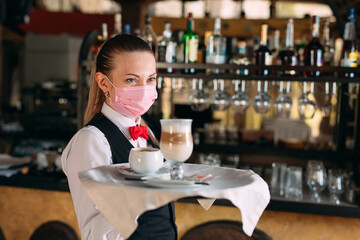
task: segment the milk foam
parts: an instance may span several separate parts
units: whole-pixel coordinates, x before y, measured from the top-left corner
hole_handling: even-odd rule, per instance
[[[188,143],[190,144],[161,144],[161,141],[160,144],[160,148],[165,158],[165,159],[175,161],[183,162],[187,160],[191,155],[193,150],[193,145],[192,141]]]
[[[176,122],[176,120],[171,123],[173,124],[163,124],[161,125],[161,129],[162,131],[171,132],[182,132],[191,131],[191,124],[187,125],[184,125],[186,124],[180,122]]]

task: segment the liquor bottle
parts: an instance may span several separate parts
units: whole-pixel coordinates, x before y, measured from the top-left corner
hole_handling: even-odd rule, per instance
[[[253,63],[257,65],[265,66],[273,64],[272,63],[272,59],[271,52],[267,46],[267,39],[268,25],[266,24],[262,24],[261,26],[261,30],[260,45],[258,49],[254,51],[253,56]],[[264,69],[259,72],[260,75],[268,75],[268,70],[266,69]]]
[[[226,61],[226,39],[221,33],[221,19],[216,17],[214,25],[214,30],[211,36],[207,39],[206,62],[206,63],[217,64],[224,64]]]
[[[312,38],[305,48],[304,53],[304,65],[307,66],[315,66],[319,67],[323,66],[324,54],[324,48],[319,39],[319,34],[320,20],[319,16],[313,16],[312,19]],[[320,71],[315,71],[317,72],[311,72],[308,74],[315,76],[320,76]]]
[[[297,52],[298,56],[298,65],[303,66],[304,64],[304,51],[307,44],[306,34],[302,34],[301,38],[296,40],[295,43],[295,51]]]
[[[163,34],[160,38],[158,45],[158,62],[162,62],[171,63],[175,62],[175,58],[176,46],[171,38],[172,36],[171,27],[171,23],[167,21],[166,21],[164,25],[164,29]],[[166,71],[170,73],[174,71],[173,70],[170,66]]]
[[[341,55],[340,66],[343,67],[348,67],[355,68],[357,67],[358,49],[356,41],[355,16],[355,10],[354,8],[350,8],[347,23],[346,21],[343,37],[343,41],[344,41]],[[347,77],[353,77],[356,75],[353,73],[345,73],[344,76]]]
[[[270,43],[270,49],[272,57],[272,65],[278,65],[278,56],[280,49],[280,30],[276,29],[273,33]]]
[[[115,37],[116,35],[121,34],[122,27],[121,22],[121,15],[122,14],[118,13],[114,15],[114,29],[112,33],[111,37]]]
[[[205,0],[204,3],[204,14],[205,18],[209,18],[210,17],[211,9],[211,1],[209,0]]]
[[[325,66],[329,66],[333,65],[334,53],[335,52],[330,36],[330,24],[329,20],[326,20],[325,24],[324,22],[323,32],[321,40],[321,43],[324,47],[324,64]]]
[[[250,63],[250,62],[246,55],[246,48],[247,44],[245,40],[239,40],[237,43],[237,51],[234,55],[230,60],[229,62],[230,64],[243,65],[249,65]],[[249,73],[248,69],[241,69],[243,70],[236,69],[235,74],[240,75],[248,75]]]
[[[196,63],[197,61],[198,41],[198,35],[194,33],[194,22],[192,13],[190,12],[188,16],[187,29],[185,33],[183,35],[184,57],[184,63]],[[195,73],[195,69],[193,68],[189,68],[191,69],[185,69],[185,73]]]
[[[198,52],[198,58],[197,63],[205,63],[206,61],[206,51],[205,38],[202,36],[199,37]]]
[[[180,29],[178,30],[173,31],[173,37],[172,35],[174,42],[175,40],[176,46],[176,55],[175,53],[176,58],[176,62],[182,63],[183,61],[184,63],[184,49],[183,36],[185,31]]]
[[[131,33],[130,28],[130,24],[126,24],[124,25],[124,29],[123,33],[126,34],[130,35]]]
[[[99,50],[99,49],[104,42],[108,39],[108,34],[107,25],[106,23],[102,23],[101,29],[102,29],[100,34],[97,36],[97,40],[96,41],[93,45],[92,48],[92,53],[94,59],[96,56]]]
[[[298,56],[295,50],[294,49],[294,25],[293,20],[291,17],[288,21],[286,28],[285,48],[279,52],[278,58],[279,62],[278,60],[279,65],[286,66],[297,66],[298,64]],[[284,74],[289,75],[287,74],[293,75],[296,73],[293,71],[285,71]]]
[[[145,18],[145,26],[142,32],[141,37],[145,42],[147,42],[153,51],[156,60],[157,58],[157,36],[155,32],[152,27],[151,22],[151,17],[148,13]]]

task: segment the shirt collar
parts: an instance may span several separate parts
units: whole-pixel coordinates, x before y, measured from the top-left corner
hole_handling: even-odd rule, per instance
[[[131,136],[129,131],[129,127],[138,125],[139,127],[140,125],[140,123],[141,117],[138,117],[135,121],[119,113],[114,110],[104,102],[101,111],[106,117],[116,125],[119,127],[120,131],[124,134],[127,139],[131,139]]]

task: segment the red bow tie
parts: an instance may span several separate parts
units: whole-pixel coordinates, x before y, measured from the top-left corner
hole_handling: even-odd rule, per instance
[[[147,132],[147,127],[145,126],[134,126],[129,128],[130,132],[130,134],[133,140],[137,140],[139,136],[146,140],[150,139],[149,138]]]

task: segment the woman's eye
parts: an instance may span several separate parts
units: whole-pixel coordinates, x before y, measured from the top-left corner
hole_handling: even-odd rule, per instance
[[[132,83],[136,82],[136,79],[132,78],[128,78],[127,80],[126,78],[126,82]]]
[[[154,77],[148,79],[149,82],[156,81],[156,78]]]

